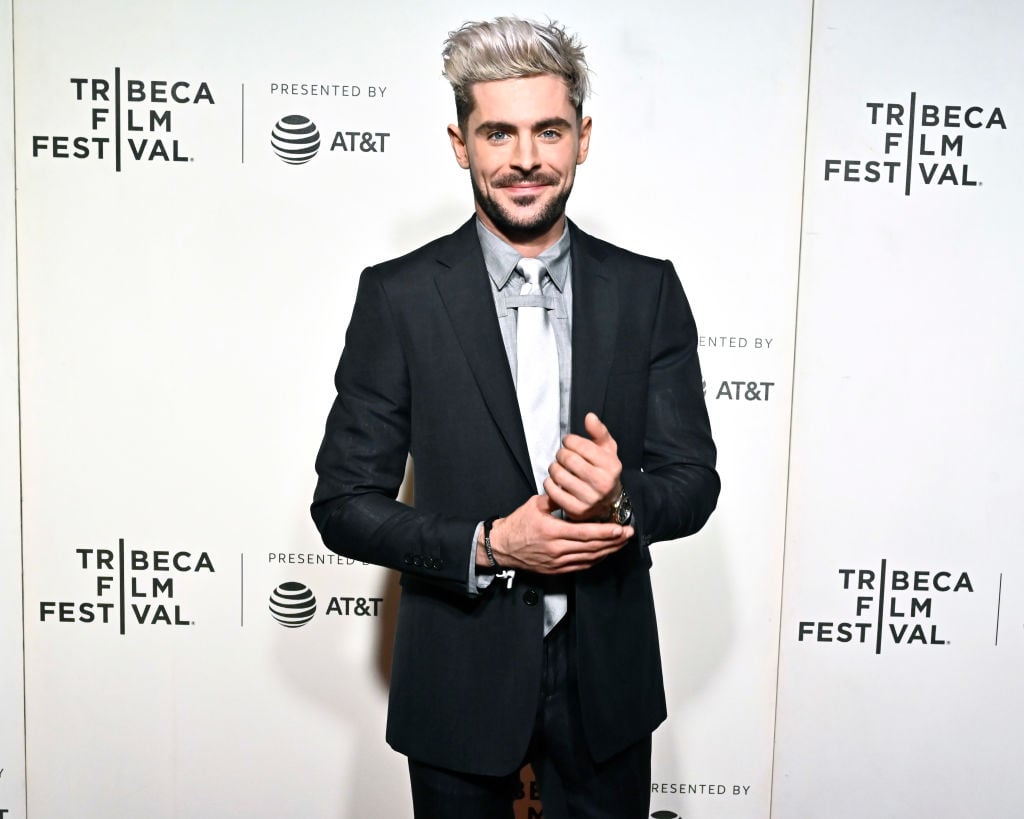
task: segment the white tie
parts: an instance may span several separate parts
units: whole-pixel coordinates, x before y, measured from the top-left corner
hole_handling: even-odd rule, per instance
[[[537,491],[543,495],[543,483],[560,445],[559,424],[559,375],[557,346],[553,327],[541,295],[542,276],[547,272],[543,263],[536,259],[522,258],[516,268],[527,278],[520,294],[535,296],[534,303],[518,307],[517,328],[517,395]]]
[[[519,294],[534,297],[518,307],[517,326],[517,395],[538,495],[544,493],[543,483],[551,463],[560,447],[560,386],[557,344],[551,318],[542,298],[542,280],[547,268],[537,259],[522,258],[516,268],[527,278]],[[567,612],[567,598],[564,592],[549,591],[544,597],[544,635],[546,636]]]

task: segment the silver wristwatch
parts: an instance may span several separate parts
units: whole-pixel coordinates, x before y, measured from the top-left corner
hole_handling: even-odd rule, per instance
[[[631,521],[632,515],[632,509],[630,501],[625,489],[623,488],[618,498],[613,502],[612,507],[610,521],[622,525],[626,525]]]

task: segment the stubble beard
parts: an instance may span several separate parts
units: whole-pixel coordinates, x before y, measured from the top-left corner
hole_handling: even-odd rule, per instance
[[[555,196],[548,201],[539,212],[531,215],[517,216],[489,195],[478,183],[476,175],[471,172],[471,178],[475,201],[497,230],[504,236],[514,242],[523,242],[543,235],[554,227],[564,215],[567,201],[572,190],[572,180]],[[501,188],[528,181],[549,184],[558,181],[545,177],[528,177],[506,178],[495,180],[495,186]],[[512,198],[514,203],[528,204],[536,195]]]

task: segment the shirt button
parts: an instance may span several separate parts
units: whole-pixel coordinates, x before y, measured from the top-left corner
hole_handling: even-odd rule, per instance
[[[535,606],[539,601],[539,595],[536,589],[527,589],[523,595],[523,600],[527,606]]]

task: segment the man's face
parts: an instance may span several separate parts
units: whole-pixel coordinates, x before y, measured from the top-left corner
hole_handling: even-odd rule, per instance
[[[561,235],[565,205],[572,188],[576,166],[585,160],[588,152],[591,122],[588,116],[579,124],[564,80],[551,74],[532,77],[477,83],[471,89],[475,105],[463,128],[449,126],[448,131],[459,165],[470,171],[478,215],[487,227],[513,245],[536,245],[543,249]]]

